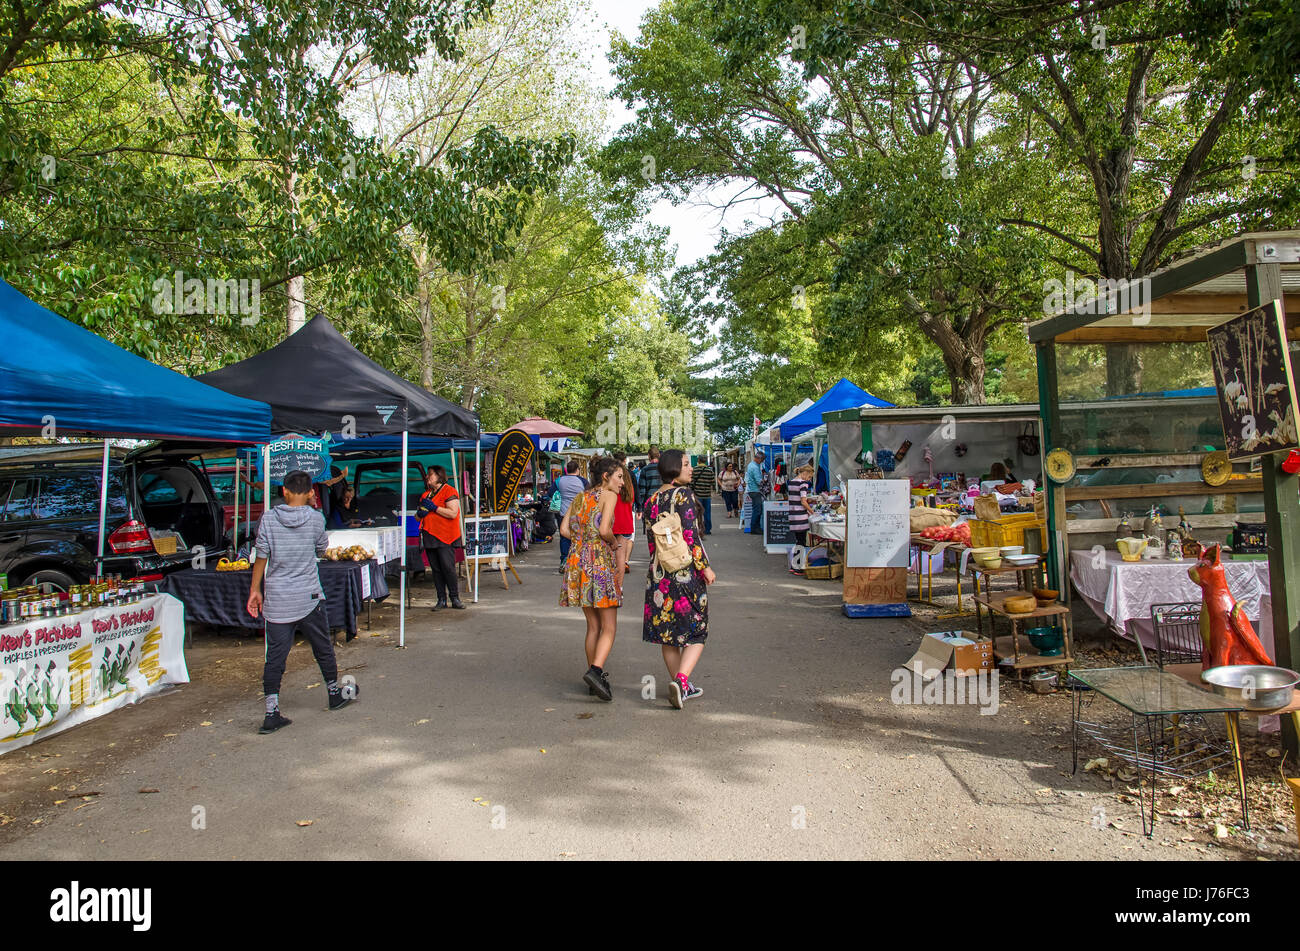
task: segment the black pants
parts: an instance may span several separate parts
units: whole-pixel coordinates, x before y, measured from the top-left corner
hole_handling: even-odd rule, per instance
[[[264,694],[278,694],[288,655],[296,633],[302,633],[308,640],[319,667],[324,682],[328,683],[337,679],[337,666],[333,642],[330,636],[325,604],[321,600],[313,612],[298,621],[290,623],[266,622],[265,642]]]
[[[425,552],[429,562],[439,602],[445,602],[449,598],[454,601],[459,599],[459,593],[454,548],[426,534],[423,538]]]
[[[808,543],[808,529],[802,530],[791,530],[796,540],[797,544],[803,547],[807,547]]]

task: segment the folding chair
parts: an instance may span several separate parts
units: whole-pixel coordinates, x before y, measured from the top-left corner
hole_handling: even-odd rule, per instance
[[[1200,632],[1201,601],[1152,605],[1151,614],[1155,640],[1154,650],[1156,666],[1162,669],[1168,664],[1179,663],[1198,663],[1202,660],[1203,644]],[[1146,664],[1146,653],[1139,639],[1139,646]]]

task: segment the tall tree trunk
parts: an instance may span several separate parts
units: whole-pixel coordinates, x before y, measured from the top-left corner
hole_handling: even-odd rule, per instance
[[[1142,344],[1107,344],[1106,349],[1106,396],[1119,396],[1130,395],[1141,391],[1143,365]]]
[[[290,276],[287,282],[286,335],[291,335],[304,326],[306,322],[305,276],[298,274]],[[296,189],[298,177],[294,164],[293,154],[288,154],[285,179],[285,196],[289,212],[290,226],[295,235],[299,224],[299,204]],[[299,263],[296,259],[286,262],[286,270],[292,272]]]
[[[421,379],[423,387],[433,390],[433,354],[432,341],[433,325],[431,295],[429,284],[430,278],[427,252],[423,246],[417,246],[413,253],[417,267],[418,285],[418,319],[421,330]]]
[[[920,315],[922,331],[939,346],[950,381],[950,398],[954,405],[981,405],[986,403],[985,382],[985,358],[987,318],[982,314],[972,314],[962,331],[958,332],[947,319],[925,312]]]

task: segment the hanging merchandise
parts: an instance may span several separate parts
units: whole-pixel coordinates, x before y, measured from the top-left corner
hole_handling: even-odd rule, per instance
[[[1039,437],[1034,433],[1034,424],[1030,422],[1026,424],[1026,431],[1018,436],[1018,443],[1021,454],[1027,456],[1037,456],[1040,451]]]
[[[895,454],[891,451],[886,449],[882,449],[876,452],[876,465],[882,470],[886,472],[891,472],[895,470],[896,466]]]

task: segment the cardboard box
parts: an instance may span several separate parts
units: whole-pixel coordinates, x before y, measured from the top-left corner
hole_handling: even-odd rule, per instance
[[[992,670],[994,666],[992,639],[967,631],[953,631],[925,634],[917,651],[904,667],[914,671],[927,681],[934,679],[945,669],[953,669],[958,676],[976,675],[982,670]],[[954,638],[966,640],[972,643],[953,643]]]

